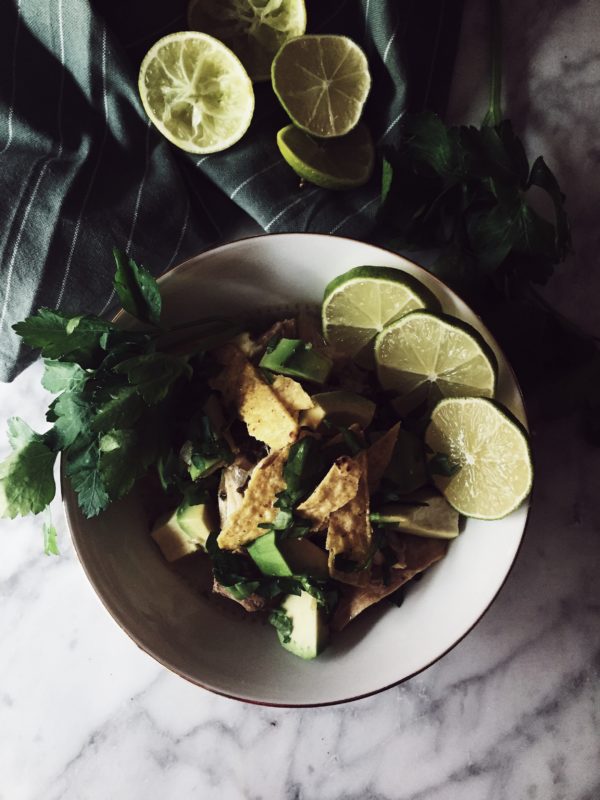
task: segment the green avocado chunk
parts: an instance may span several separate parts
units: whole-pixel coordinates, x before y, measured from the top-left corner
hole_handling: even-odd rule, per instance
[[[207,538],[216,525],[214,509],[207,504],[198,504],[178,508],[173,512],[160,520],[151,535],[160,548],[166,560],[171,562],[176,560],[205,547]]]
[[[259,366],[264,369],[291,377],[312,382],[318,384],[326,383],[334,363],[328,357],[313,348],[311,344],[298,339],[290,339],[282,338],[272,349],[268,349],[261,360]]]
[[[449,539],[456,538],[459,533],[459,514],[447,501],[444,497],[433,489],[426,488],[406,497],[406,504],[392,504],[384,506],[377,512],[373,512],[370,517],[373,523],[392,527],[402,532],[425,537]]]
[[[304,659],[313,659],[320,653],[327,643],[329,632],[323,613],[314,597],[303,590],[300,595],[286,595],[279,609],[291,620],[291,632],[285,633],[279,630],[277,631],[280,642],[285,649],[297,656]]]
[[[269,576],[286,577],[303,574],[323,580],[328,578],[328,564],[327,553],[308,539],[288,539],[278,540],[276,531],[270,531],[257,539],[248,546],[247,551],[262,573]]]

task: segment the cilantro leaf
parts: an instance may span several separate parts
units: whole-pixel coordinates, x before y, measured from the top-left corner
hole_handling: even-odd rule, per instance
[[[114,282],[115,289],[123,307],[127,312],[141,321],[158,326],[160,322],[161,306],[161,296],[157,282],[147,269],[136,264],[136,262],[121,251],[114,249],[113,253],[117,267]]]
[[[114,367],[114,372],[127,375],[128,380],[148,405],[156,404],[165,398],[174,382],[182,376],[191,377],[192,371],[185,358],[180,357],[165,353],[155,352],[127,359]]]
[[[293,621],[282,608],[274,610],[269,614],[268,621],[278,632],[281,636],[283,643],[287,643],[291,640],[291,636],[293,631]]]
[[[73,362],[64,362],[52,360],[45,360],[44,364],[45,368],[42,380],[42,385],[46,390],[56,394],[70,388],[79,387],[83,385],[89,376],[79,365]]]
[[[556,234],[555,243],[557,259],[562,261],[571,249],[571,238],[569,222],[565,207],[565,196],[560,189],[558,182],[543,158],[539,156],[533,164],[527,185],[540,187],[547,192],[554,204],[555,216],[555,226]]]
[[[19,417],[11,417],[7,422],[9,442],[13,450],[17,450],[23,447],[33,440],[41,441],[41,437],[33,431],[27,423]]]
[[[91,440],[81,437],[66,453],[66,472],[77,495],[79,505],[87,519],[96,516],[108,506],[110,500],[100,468],[100,450],[96,439]]]
[[[53,499],[55,492],[53,470],[56,454],[49,449],[41,437],[33,432],[20,420],[15,418],[9,423],[11,444],[15,450],[0,464],[0,517],[13,517],[40,513]]]
[[[126,495],[133,486],[135,482],[145,471],[148,465],[147,460],[141,457],[143,451],[138,433],[132,430],[112,430],[99,437],[99,458],[98,467],[105,488],[111,500],[116,500]]]
[[[66,391],[61,394],[50,407],[48,414],[48,418],[54,421],[54,432],[60,449],[66,449],[76,440],[78,436],[85,433],[90,425],[92,414],[89,402],[79,391]]]
[[[60,555],[57,540],[57,531],[51,521],[47,520],[43,522],[44,553],[47,555]]]
[[[94,395],[94,405],[97,410],[91,423],[92,430],[99,432],[107,431],[116,428],[131,427],[141,415],[144,409],[144,403],[138,392],[136,386],[125,385],[100,387]]]
[[[93,316],[68,317],[60,312],[45,308],[40,308],[37,313],[14,325],[13,329],[30,347],[40,349],[43,358],[77,361],[82,366],[90,364],[97,358],[98,352],[107,348],[109,334],[117,329],[112,324]]]

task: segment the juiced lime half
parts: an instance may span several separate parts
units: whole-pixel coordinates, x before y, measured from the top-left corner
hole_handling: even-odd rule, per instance
[[[475,396],[494,397],[497,367],[494,355],[477,331],[461,321],[421,311],[415,311],[388,325],[377,337],[375,344],[375,356],[379,381],[384,389],[395,391],[409,402],[414,397],[413,405],[422,400],[428,399],[432,405],[442,397],[453,396]]]
[[[280,47],[289,39],[304,34],[306,27],[306,12],[304,0],[191,0],[188,7],[188,24],[191,29],[207,33],[215,37],[231,48],[240,59],[253,81],[269,80],[272,60]]]
[[[366,126],[360,122],[351,132],[344,136],[328,140],[316,138],[300,130],[295,125],[289,125],[280,130],[277,135],[277,143],[280,151],[285,160],[300,177],[313,184],[328,189],[341,190],[360,186],[367,182],[372,173],[374,160],[374,149],[372,139]]]
[[[273,60],[271,73],[273,89],[294,124],[306,132],[318,137],[331,137],[342,136],[352,130],[357,124],[370,89],[371,80],[366,57],[360,47],[347,37],[331,35],[307,35],[292,39],[283,45]]]
[[[446,398],[438,403],[433,412],[425,436],[425,441],[431,452],[431,459],[441,453],[456,470],[452,475],[431,474],[434,482],[453,507],[463,515],[485,519],[499,519],[509,514],[520,505],[530,492],[533,478],[533,471],[527,436],[521,426],[491,400],[484,398]]]
[[[254,95],[251,81],[240,61],[229,48],[213,37],[203,33],[189,31],[171,34],[159,40],[147,53],[140,67],[138,86],[143,105],[152,122],[169,141],[186,151],[200,154],[221,151],[237,142],[249,128],[254,108]]]
[[[322,308],[322,320],[324,336],[337,355],[354,358],[364,366],[373,366],[373,345],[375,338],[387,325],[414,310],[426,308],[439,309],[439,303],[432,293],[412,276],[393,268],[370,266],[361,266],[350,270],[332,281],[326,286]]]

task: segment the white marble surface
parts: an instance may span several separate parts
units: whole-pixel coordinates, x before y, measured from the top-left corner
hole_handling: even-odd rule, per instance
[[[310,710],[282,710],[254,707],[214,696],[170,674],[137,649],[100,605],[74,555],[58,501],[54,508],[62,557],[44,557],[38,520],[0,523],[0,800],[153,800],[198,798],[232,800],[522,800],[600,800],[600,544],[598,486],[600,452],[580,440],[574,420],[568,419],[537,428],[534,439],[537,479],[531,520],[518,561],[495,604],[473,632],[440,662],[406,684],[369,699],[338,707]],[[511,5],[506,25],[514,43],[507,96],[531,143],[549,155],[570,195],[577,246],[576,256],[548,291],[567,311],[577,311],[590,326],[598,325],[597,308],[587,300],[600,286],[594,269],[598,188],[591,183],[598,160],[596,99],[600,76],[600,9],[596,2],[539,3],[528,0]],[[45,401],[39,385],[40,369],[36,364],[10,386],[0,386],[0,430],[9,416],[19,414],[39,426]],[[474,114],[469,86],[482,74],[474,63],[481,4],[471,2],[453,105],[455,116]],[[7,448],[0,437],[0,457]]]

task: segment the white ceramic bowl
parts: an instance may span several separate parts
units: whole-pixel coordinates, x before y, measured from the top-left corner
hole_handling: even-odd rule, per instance
[[[108,611],[141,648],[174,672],[207,689],[250,702],[290,706],[332,704],[375,693],[418,673],[446,653],[474,626],[495,598],[514,562],[524,531],[528,508],[524,505],[505,519],[491,522],[468,519],[464,532],[450,546],[447,556],[410,588],[400,609],[385,602],[367,611],[341,633],[317,660],[304,662],[282,649],[271,626],[232,614],[195,591],[165,563],[147,531],[139,496],[133,495],[93,520],[84,519],[68,486],[64,486],[66,508],[74,542],[85,571]],[[438,296],[445,312],[455,315],[477,328],[495,352],[499,365],[498,400],[526,425],[523,402],[516,379],[494,339],[471,310],[455,294],[427,272],[395,254],[370,245],[337,237],[307,234],[284,234],[258,237],[234,242],[204,253],[171,270],[160,279],[166,321],[182,322],[217,313],[236,318],[268,309],[320,304],[325,285],[334,277],[360,264],[394,267],[416,276]]]

